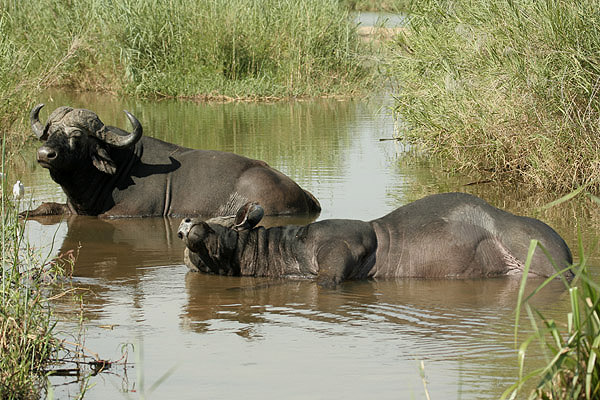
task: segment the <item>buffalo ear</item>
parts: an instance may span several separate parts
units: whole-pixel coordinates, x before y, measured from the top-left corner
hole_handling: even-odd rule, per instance
[[[218,236],[214,230],[206,223],[202,222],[201,224],[204,230],[203,235],[203,242],[209,256],[214,259],[219,259],[221,250],[220,242]]]
[[[247,229],[251,229],[257,225],[264,216],[264,210],[259,204],[250,202],[247,203],[239,209],[236,215],[234,224],[233,228],[238,231]]]
[[[101,144],[96,144],[95,148],[92,152],[92,159],[93,165],[100,171],[113,176],[116,172],[116,165],[108,153],[108,152]]]

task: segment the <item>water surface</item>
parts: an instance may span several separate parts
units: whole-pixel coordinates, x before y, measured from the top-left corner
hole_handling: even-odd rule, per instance
[[[180,219],[144,218],[101,220],[92,217],[44,218],[26,223],[29,241],[53,255],[75,250],[74,283],[84,288],[85,347],[103,359],[119,360],[125,347],[130,349],[129,364],[116,366],[90,379],[86,399],[122,398],[126,395],[177,399],[290,398],[357,399],[361,398],[400,399],[409,398],[460,399],[498,398],[518,373],[513,334],[518,279],[465,280],[407,280],[346,282],[336,290],[319,288],[313,281],[223,277],[189,273],[182,263],[183,246],[175,233]],[[189,147],[228,151],[263,160],[290,176],[319,199],[324,209],[319,218],[374,219],[430,191],[471,189],[453,181],[443,181],[426,166],[419,167],[400,161],[405,147],[396,141],[379,141],[396,135],[385,101],[344,101],[328,100],[267,104],[196,104],[191,102],[122,100],[95,94],[72,95],[57,93],[48,96],[42,119],[55,107],[66,104],[93,109],[105,123],[129,129],[122,109],[130,110],[143,124],[145,134]],[[35,162],[35,148],[31,148],[21,175],[34,207],[42,201],[65,201],[61,190]],[[534,302],[543,312],[562,320],[569,300],[558,283],[545,289]],[[560,212],[541,215],[575,248],[578,216],[567,207]],[[494,204],[529,215],[534,212],[513,196],[479,186],[472,189]],[[76,397],[82,385],[66,383],[68,379],[54,378],[56,398]],[[57,307],[60,316],[75,316],[81,305],[65,297]],[[146,391],[171,368],[176,368],[151,394]],[[270,224],[302,223],[306,220],[282,219],[266,221]],[[528,355],[534,364],[544,361],[536,348]],[[60,324],[65,333],[75,329],[76,321]],[[143,357],[136,361],[128,344],[134,344]],[[427,384],[420,375],[422,362]]]

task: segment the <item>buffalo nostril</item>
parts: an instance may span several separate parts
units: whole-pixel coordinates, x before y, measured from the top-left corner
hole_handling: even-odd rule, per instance
[[[38,160],[46,161],[55,159],[57,156],[57,154],[55,150],[45,147],[43,147],[38,150],[37,155]]]
[[[191,221],[191,219],[189,218],[187,218],[183,221],[186,223],[190,223]]]
[[[183,239],[183,234],[180,230],[178,233],[178,237],[181,239]]]

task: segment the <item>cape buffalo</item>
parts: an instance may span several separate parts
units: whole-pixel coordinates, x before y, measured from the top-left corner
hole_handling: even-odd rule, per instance
[[[551,227],[536,219],[514,215],[496,208],[477,197],[462,193],[447,193],[429,196],[399,208],[383,217],[369,222],[339,219],[325,220],[303,226],[255,227],[264,213],[258,204],[247,204],[239,210],[236,216],[216,218],[204,222],[198,219],[183,219],[177,234],[186,244],[185,263],[192,270],[225,275],[316,277],[318,282],[324,285],[334,285],[345,279],[358,279],[372,277],[461,278],[489,277],[522,274],[531,240],[536,238],[559,268],[568,267],[572,262],[571,252],[565,242]],[[546,277],[551,276],[556,270],[545,254],[538,249],[534,254],[530,268],[530,274]],[[570,270],[564,273],[567,278],[573,277]]]
[[[301,188],[287,176],[269,166],[264,162],[225,152],[189,149],[148,137],[142,137],[142,125],[131,113],[125,112],[134,129],[131,133],[103,124],[95,113],[88,110],[61,106],[51,113],[44,126],[39,120],[41,104],[31,109],[30,118],[33,132],[44,143],[37,151],[38,164],[49,170],[52,179],[61,186],[67,197],[67,204],[44,203],[35,210],[26,213],[30,216],[58,214],[97,215],[104,217],[147,216],[214,216],[235,213],[240,206],[250,201],[262,204],[267,215],[314,214],[320,212],[320,205],[313,195]]]

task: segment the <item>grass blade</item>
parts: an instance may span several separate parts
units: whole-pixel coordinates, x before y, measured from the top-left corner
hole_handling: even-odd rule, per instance
[[[523,271],[523,275],[519,289],[517,302],[516,309],[515,324],[514,335],[514,341],[515,349],[517,346],[517,337],[519,325],[520,314],[520,310],[523,303],[523,298],[527,280],[528,274],[531,264],[534,253],[536,248],[538,244],[538,240],[532,239],[528,251],[526,260]]]
[[[570,200],[578,195],[586,189],[589,185],[590,184],[585,184],[587,185],[583,185],[569,193],[560,198],[549,203],[539,208],[538,211],[543,211]]]

